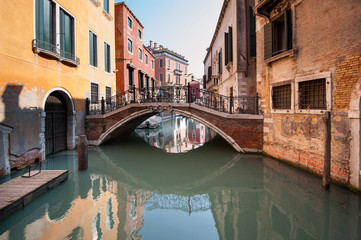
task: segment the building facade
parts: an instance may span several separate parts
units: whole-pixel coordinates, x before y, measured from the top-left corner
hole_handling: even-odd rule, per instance
[[[264,142],[263,151],[268,154],[284,160],[316,174],[323,174],[327,130],[325,113],[330,111],[331,117],[331,145],[331,179],[360,189],[360,104],[361,90],[361,50],[360,46],[361,32],[361,3],[356,0],[343,0],[333,1],[323,0],[315,2],[311,0],[263,0],[256,2],[255,11],[257,15],[257,84],[264,115]]]
[[[256,63],[255,59],[256,55],[255,22],[255,17],[253,13],[254,0],[224,0],[223,4],[216,28],[204,61],[204,78],[206,82],[206,86],[207,90],[223,95],[230,96],[232,91],[233,96],[256,96]]]
[[[158,44],[150,41],[148,48],[153,54],[155,58],[155,74],[157,79],[158,79],[161,86],[180,85],[187,85],[188,67],[188,60],[185,59],[185,57],[167,48],[164,48],[161,44],[158,48]]]
[[[0,143],[2,147],[0,153],[0,175],[8,174],[12,168],[17,168],[36,161],[44,160],[47,154],[52,154],[62,150],[75,148],[77,136],[84,133],[85,99],[90,98],[94,101],[115,94],[115,75],[113,71],[115,65],[114,30],[114,0],[108,0],[101,1],[89,0],[74,1],[68,0],[23,0],[15,1],[5,0],[1,2],[0,15],[1,36],[0,41],[0,61],[1,65],[0,76]]]
[[[151,51],[146,48],[143,43],[143,26],[137,18],[125,3],[123,2],[115,4],[115,25],[116,59],[116,67],[117,71],[116,76],[117,93],[121,93],[132,88],[147,89],[153,88],[157,86],[155,75],[155,59]]]

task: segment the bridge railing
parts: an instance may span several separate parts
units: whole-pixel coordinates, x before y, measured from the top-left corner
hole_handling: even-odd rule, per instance
[[[222,95],[199,88],[191,85],[186,86],[178,85],[173,86],[165,86],[154,88],[135,88],[134,86],[128,90],[109,98],[98,100],[94,100],[86,99],[86,115],[99,115],[107,113],[133,103],[155,103],[159,102],[174,103],[192,103],[222,112],[233,114],[259,114],[258,100],[258,96],[237,96],[235,97]]]

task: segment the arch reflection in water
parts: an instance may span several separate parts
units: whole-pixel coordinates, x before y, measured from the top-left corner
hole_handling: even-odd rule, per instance
[[[163,117],[163,121],[161,123],[159,127],[152,129],[136,129],[135,131],[137,135],[150,145],[158,148],[170,153],[184,153],[197,148],[203,145],[211,139],[217,135],[216,132],[204,125],[192,119],[176,114],[174,114],[167,117]]]

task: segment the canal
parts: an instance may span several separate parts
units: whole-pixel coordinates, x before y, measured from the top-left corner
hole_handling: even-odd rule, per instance
[[[69,179],[0,222],[0,240],[7,239],[168,239],[306,239],[361,239],[361,205],[359,195],[332,184],[329,192],[322,188],[321,179],[279,162],[261,155],[238,153],[221,138],[204,126],[191,120],[178,116],[163,122],[159,129],[140,129],[120,139],[108,143],[98,148],[89,148],[89,168],[85,171],[77,171],[77,151],[66,151],[48,158],[43,167],[47,169],[69,169]],[[0,183],[22,173],[20,172],[1,179]]]

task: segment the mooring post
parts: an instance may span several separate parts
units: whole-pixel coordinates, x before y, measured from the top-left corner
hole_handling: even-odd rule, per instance
[[[325,128],[325,133],[324,152],[324,166],[323,179],[323,183],[322,183],[324,188],[329,188],[330,184],[331,161],[331,113],[330,111],[326,111],[324,116]]]
[[[88,143],[86,135],[80,135],[78,138],[77,146],[78,158],[78,170],[84,170],[88,168]]]

